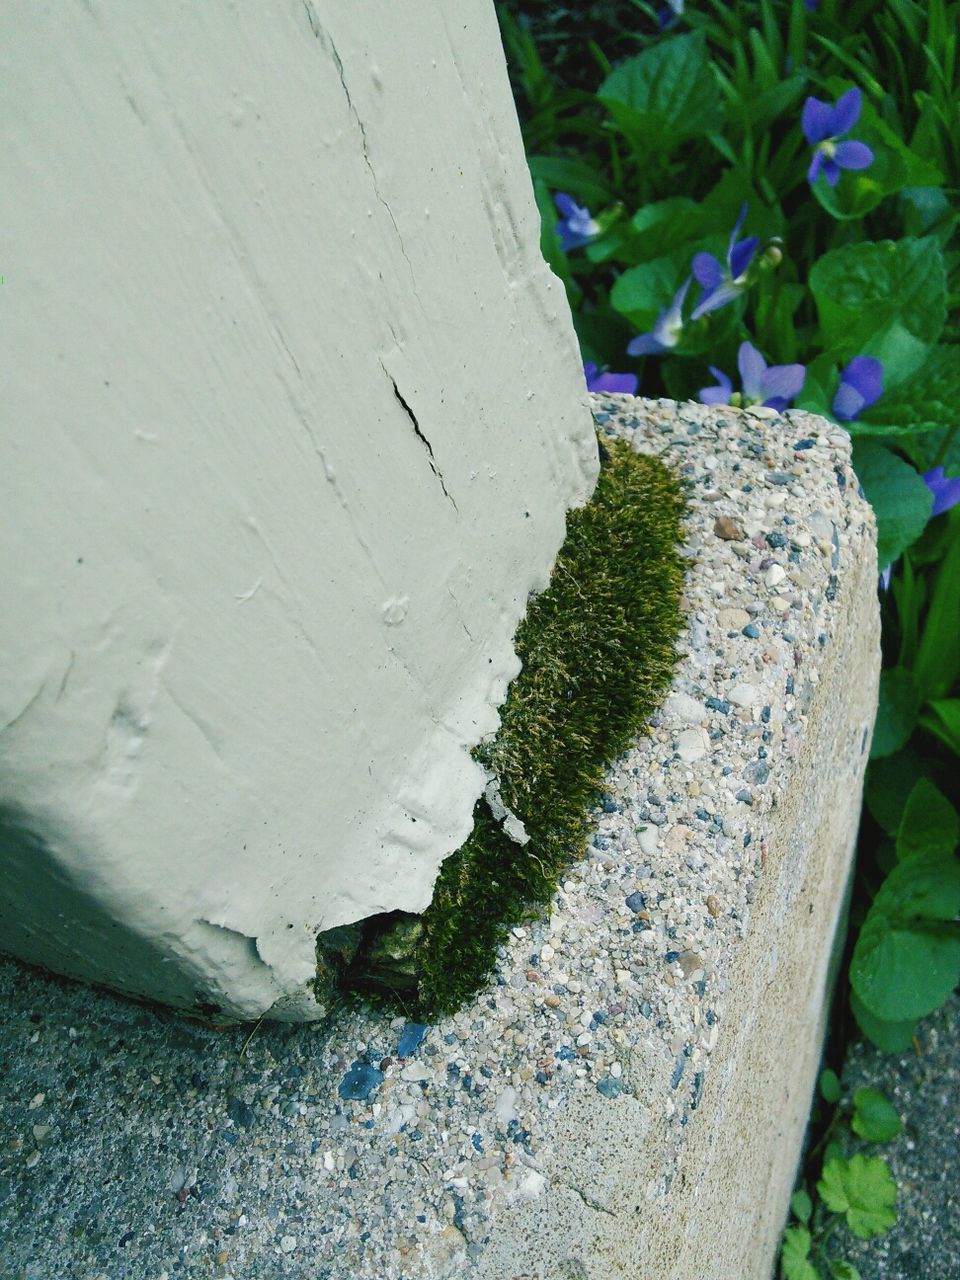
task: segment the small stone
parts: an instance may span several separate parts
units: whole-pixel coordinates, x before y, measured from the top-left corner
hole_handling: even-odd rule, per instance
[[[764,583],[769,588],[773,588],[779,585],[786,577],[786,571],[780,564],[772,564],[766,571],[764,575]]]
[[[553,959],[556,953],[552,945],[547,943],[542,946],[540,952],[541,960],[548,963]]]
[[[643,910],[646,906],[646,900],[643,894],[637,890],[626,897],[626,904],[632,912],[637,913]]]
[[[227,1097],[227,1111],[229,1116],[236,1123],[248,1129],[252,1127],[257,1119],[255,1113],[250,1105],[233,1094]]]
[[[222,1249],[216,1256],[215,1262],[218,1266],[222,1266],[226,1264],[229,1258],[229,1253],[226,1249]]]
[[[697,761],[706,755],[708,743],[703,730],[690,728],[679,734],[677,752],[681,760],[690,763]]]
[[[720,901],[716,895],[709,895],[706,900],[707,909],[712,918],[718,918],[722,910]]]
[[[649,825],[638,832],[638,842],[641,852],[645,855],[649,856],[655,853],[657,849],[659,841],[659,835],[657,827],[653,825]]]
[[[742,628],[741,634],[749,638],[759,638],[761,633],[759,628],[755,623],[751,623]]]
[[[740,802],[749,805],[753,805],[753,797],[751,793],[748,789],[745,788],[740,790],[736,794],[736,799]]]
[[[744,770],[744,776],[747,781],[757,785],[763,785],[768,779],[770,771],[769,765],[764,760],[757,760],[748,764]]]
[[[45,1100],[45,1092],[40,1092],[35,1094],[28,1105],[28,1110],[33,1110],[39,1108]]]
[[[626,1087],[620,1079],[612,1076],[607,1076],[597,1082],[596,1087],[598,1092],[603,1096],[609,1099],[615,1098],[625,1091]]]
[[[429,1079],[431,1074],[429,1067],[424,1062],[411,1062],[402,1069],[401,1074],[401,1078],[406,1081],[417,1082],[424,1080]]]
[[[701,703],[689,695],[681,693],[673,693],[667,698],[663,709],[666,717],[679,719],[682,723],[697,724],[703,718],[703,709]]]
[[[718,611],[718,621],[725,630],[739,630],[750,622],[750,616],[745,610],[738,608],[728,608]]]
[[[36,1166],[40,1159],[40,1151],[34,1150],[27,1158],[25,1162],[26,1168],[31,1169]]]
[[[280,1247],[284,1254],[289,1254],[295,1251],[297,1246],[297,1237],[286,1235],[281,1238]]]
[[[423,1040],[427,1029],[425,1025],[409,1022],[404,1027],[398,1044],[396,1057],[407,1058],[415,1052]]]
[[[353,1064],[340,1083],[338,1089],[339,1096],[346,1100],[365,1100],[377,1089],[384,1079],[383,1073],[370,1065],[357,1060]]]
[[[741,707],[749,707],[755,705],[759,700],[759,692],[755,686],[746,682],[742,682],[734,686],[727,695],[729,702]]]
[[[714,525],[714,534],[719,538],[725,540],[742,540],[744,535],[739,525],[731,518],[727,516],[720,516],[716,518]]]
[[[544,1003],[547,1007],[556,1008],[560,1006],[561,1002],[560,997],[553,993],[550,993],[544,999]]]

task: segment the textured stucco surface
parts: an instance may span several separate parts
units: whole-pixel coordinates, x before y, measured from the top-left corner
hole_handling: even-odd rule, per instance
[[[539,227],[491,4],[462,0],[415,6],[287,0],[269,7],[69,1],[0,15],[0,106],[3,116],[4,429],[0,443],[4,609],[0,629],[0,948],[60,971],[185,1006],[219,1005],[223,1015],[311,1017],[315,933],[377,912],[424,907],[440,862],[465,839],[484,780],[468,749],[497,725],[497,708],[517,665],[510,642],[531,590],[545,586],[569,508],[587,499],[596,475],[596,447],[564,294],[538,254]]]
[[[513,930],[489,985],[456,1014],[426,1028],[361,1008],[305,1027],[211,1030],[0,964],[2,1102],[9,1139],[0,1145],[0,1237],[6,1237],[4,1260],[16,1280],[60,1274],[128,1280],[161,1275],[253,1280],[770,1280],[820,1054],[831,942],[842,905],[875,706],[879,633],[872,514],[858,494],[845,434],[818,418],[594,396],[599,423],[674,463],[689,482],[687,621],[672,691],[635,746],[610,766],[589,849],[559,886],[548,914]]]

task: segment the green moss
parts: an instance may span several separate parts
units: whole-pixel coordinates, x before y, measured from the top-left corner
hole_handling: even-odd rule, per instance
[[[679,482],[655,459],[634,453],[622,442],[604,442],[600,477],[590,505],[569,515],[567,537],[557,559],[549,588],[534,599],[514,639],[523,669],[510,686],[496,739],[477,748],[476,757],[497,775],[504,803],[523,821],[531,841],[522,847],[505,835],[482,799],[476,804],[473,834],[441,867],[430,906],[420,917],[397,912],[365,922],[364,940],[344,980],[348,989],[401,1002],[405,1012],[428,1018],[451,1011],[475,993],[492,971],[497,946],[505,940],[510,925],[537,913],[548,903],[563,872],[582,855],[588,833],[587,812],[595,802],[607,764],[628,747],[649,717],[671,678],[680,619],[683,561],[677,549],[684,506]]]

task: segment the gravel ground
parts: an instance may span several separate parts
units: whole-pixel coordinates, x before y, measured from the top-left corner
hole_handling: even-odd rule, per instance
[[[899,1055],[887,1055],[862,1041],[852,1047],[842,1076],[849,1091],[868,1086],[884,1092],[900,1113],[903,1128],[895,1141],[874,1149],[888,1160],[898,1184],[898,1221],[888,1234],[866,1243],[845,1236],[843,1256],[857,1267],[863,1280],[960,1280],[960,996],[956,995],[941,1009],[923,1021],[918,1032],[919,1054],[912,1050]]]
[[[590,850],[559,887],[549,915],[514,930],[491,983],[469,1006],[429,1029],[362,1009],[304,1027],[270,1024],[218,1032],[2,961],[0,967],[0,1268],[1,1280],[174,1280],[192,1278],[348,1280],[469,1275],[493,1235],[498,1204],[565,1188],[604,1214],[603,1189],[583,1184],[555,1153],[556,1119],[580,1094],[609,1103],[626,1092],[658,1119],[658,1169],[642,1192],[653,1207],[666,1199],[681,1164],[725,1017],[728,968],[749,927],[776,807],[806,739],[805,722],[840,615],[837,596],[854,521],[863,522],[845,434],[812,417],[594,397],[597,423],[675,461],[690,484],[688,626],[672,694],[638,743],[611,767]]]

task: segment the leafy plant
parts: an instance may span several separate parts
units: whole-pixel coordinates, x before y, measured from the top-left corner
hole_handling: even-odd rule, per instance
[[[785,1280],[860,1280],[854,1264],[835,1256],[834,1234],[841,1225],[863,1240],[885,1233],[896,1222],[896,1185],[885,1160],[862,1151],[863,1144],[891,1141],[900,1131],[900,1117],[883,1093],[867,1088],[858,1089],[851,1099],[843,1096],[839,1080],[832,1070],[823,1070],[819,1083],[820,1103],[834,1109],[819,1141],[807,1157],[807,1173],[790,1201],[792,1222],[785,1228],[780,1257],[780,1276]],[[813,1176],[819,1165],[820,1177]]]
[[[960,804],[960,506],[960,336],[956,304],[960,294],[959,212],[952,197],[960,185],[960,0],[704,0],[668,13],[634,0],[635,25],[623,27],[623,5],[591,6],[617,12],[607,34],[612,60],[593,41],[577,66],[576,88],[555,79],[523,22],[502,16],[541,215],[543,252],[565,285],[591,384],[716,403],[805,408],[832,419],[853,437],[853,464],[877,519],[883,634],[883,674],[869,769],[853,919],[860,929],[850,974],[851,1006],[861,1029],[883,1048],[902,1048],[960,977],[956,838],[948,849],[946,805]],[[923,777],[941,796],[928,810],[926,791],[907,809],[911,786]],[[897,776],[884,796],[876,778]],[[930,836],[936,812],[946,825]]]

